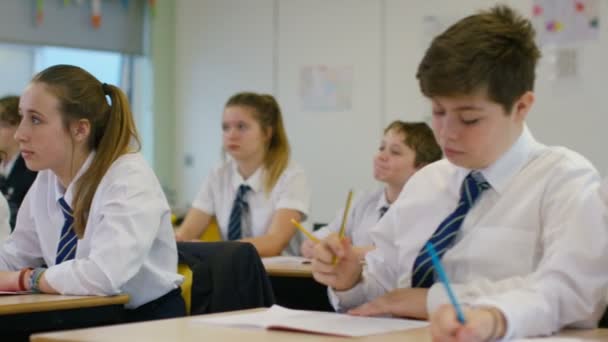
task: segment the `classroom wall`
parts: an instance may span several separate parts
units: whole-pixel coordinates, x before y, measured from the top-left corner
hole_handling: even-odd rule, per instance
[[[234,92],[244,89],[274,93],[282,106],[295,159],[307,170],[313,193],[312,222],[328,222],[342,204],[348,188],[362,189],[375,187],[371,172],[372,157],[377,147],[382,128],[392,120],[427,120],[430,116],[430,105],[420,94],[415,77],[417,65],[432,37],[433,28],[424,17],[433,16],[446,24],[494,3],[486,0],[447,1],[359,0],[280,0],[249,1],[245,0],[211,1],[182,0],[177,3],[176,57],[177,161],[178,204],[188,206],[210,168],[221,160],[221,139],[220,122],[223,102]],[[565,145],[582,153],[595,163],[602,173],[608,169],[608,156],[602,151],[603,129],[608,123],[600,96],[608,71],[603,65],[608,53],[608,37],[603,24],[599,40],[578,46],[579,72],[577,79],[552,80],[553,70],[548,57],[538,68],[537,101],[528,122],[535,136],[544,143]],[[307,65],[353,66],[353,109],[333,112],[303,110],[299,95],[299,71]],[[502,1],[529,15],[532,0]],[[601,4],[602,19],[608,17],[608,6]],[[544,49],[546,57],[553,56],[552,50]]]

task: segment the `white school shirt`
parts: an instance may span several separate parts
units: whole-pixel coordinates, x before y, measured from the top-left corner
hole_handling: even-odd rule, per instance
[[[61,196],[73,209],[74,184],[91,163],[95,153],[91,153],[65,192],[52,170],[41,171],[27,194],[18,215],[15,230],[0,248],[0,270],[16,270],[26,267],[37,267],[44,263],[49,266],[44,275],[50,286],[61,294],[76,295],[110,295],[125,293],[130,296],[130,300],[125,306],[131,309],[161,297],[181,284],[183,277],[177,273],[177,249],[170,218],[170,209],[157,178],[140,153],[132,153],[121,156],[114,162],[103,177],[93,198],[83,238],[78,240],[75,259],[55,264],[56,253],[62,227],[65,220],[58,202]]]
[[[507,318],[508,338],[550,334],[568,325],[593,326],[601,314],[608,281],[608,235],[605,208],[598,195],[598,174],[592,165],[580,155],[564,148],[544,146],[536,142],[526,127],[523,133],[509,150],[496,162],[481,172],[490,185],[467,215],[453,247],[446,252],[442,260],[458,300],[464,305],[492,305],[498,307]],[[329,291],[332,302],[338,309],[350,308],[368,301],[393,289],[411,287],[412,266],[418,253],[439,225],[456,207],[462,182],[470,171],[441,160],[422,169],[411,178],[385,217],[371,232],[377,249],[367,254],[363,280],[352,289],[342,292]],[[442,284],[436,283],[430,288],[427,299],[427,308],[430,314],[443,303],[450,303]]]
[[[10,217],[10,210],[6,199],[4,195],[0,194],[0,243],[6,240],[11,232],[9,221]]]
[[[379,221],[382,207],[386,207],[390,206],[385,195],[385,188],[382,187],[373,191],[366,192],[355,200],[347,217],[345,235],[351,238],[353,245],[358,246],[372,246],[373,242],[370,235],[370,230]],[[322,240],[332,232],[339,233],[340,228],[342,221],[344,208],[342,208],[331,222],[331,223],[312,233]]]
[[[230,159],[213,170],[204,182],[197,196],[191,205],[209,215],[215,215],[223,238],[227,241],[229,219],[235,197],[240,184],[248,184],[252,190],[245,196],[249,206],[249,215],[246,216],[249,221],[244,223],[243,230],[243,237],[257,237],[265,234],[270,226],[273,216],[278,209],[290,209],[299,211],[303,215],[302,222],[308,216],[310,204],[310,192],[304,171],[295,162],[290,162],[277,181],[271,192],[267,194],[264,189],[264,168],[260,167],[246,180],[242,178],[237,169],[237,165],[234,160]],[[302,239],[298,231],[285,249],[284,254],[299,255],[299,245]]]

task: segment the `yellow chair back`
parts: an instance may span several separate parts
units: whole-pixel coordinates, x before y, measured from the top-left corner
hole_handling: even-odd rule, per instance
[[[191,295],[193,278],[193,274],[191,268],[186,264],[178,264],[178,273],[184,276],[184,280],[181,286],[181,294],[185,302],[186,308],[186,314],[190,316],[191,304]]]
[[[215,217],[213,217],[211,221],[200,237],[200,240],[206,242],[211,242],[222,241],[221,232],[220,234],[219,226]]]

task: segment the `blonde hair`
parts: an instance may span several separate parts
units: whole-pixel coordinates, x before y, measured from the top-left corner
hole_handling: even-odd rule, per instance
[[[283,123],[281,111],[277,102],[272,95],[249,92],[242,92],[231,96],[224,107],[237,106],[243,106],[253,109],[253,117],[260,125],[263,131],[271,130],[271,136],[267,145],[263,162],[265,170],[264,188],[266,193],[270,193],[283,172],[287,168],[290,157],[290,147]]]
[[[43,83],[47,88],[59,101],[59,110],[63,118],[64,125],[67,131],[70,123],[84,118],[90,122],[91,129],[87,144],[89,149],[97,151],[88,169],[84,172],[75,185],[75,193],[73,201],[74,230],[79,238],[83,237],[93,197],[101,180],[114,161],[124,154],[140,150],[140,141],[126,95],[118,87],[101,82],[85,70],[75,66],[67,65],[56,65],[43,70],[33,78],[32,83]],[[111,99],[111,105],[107,102],[106,95]],[[135,147],[131,146],[131,141],[135,141]]]

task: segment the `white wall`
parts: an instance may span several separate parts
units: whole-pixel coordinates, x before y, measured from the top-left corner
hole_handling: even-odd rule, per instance
[[[230,95],[239,91],[246,90],[272,92],[273,88],[274,43],[273,12],[273,1],[269,0],[246,1],[242,0],[181,0],[177,2],[176,24],[176,80],[177,144],[178,205],[185,206],[189,204],[198,190],[203,179],[211,168],[221,160],[221,114],[224,104]],[[186,159],[191,159],[191,165],[186,165]]]
[[[415,77],[416,68],[431,37],[424,23],[424,16],[435,16],[446,23],[493,4],[486,0],[447,1],[443,0],[410,1],[398,0],[307,0],[247,0],[213,1],[179,0],[177,15],[177,76],[178,148],[177,165],[179,204],[188,205],[210,168],[220,160],[221,139],[219,126],[223,102],[233,93],[243,89],[275,93],[282,107],[295,159],[307,170],[313,192],[312,222],[327,222],[343,203],[347,188],[363,189],[375,186],[371,174],[371,162],[382,128],[394,119],[423,120],[430,116],[429,104],[420,94]],[[546,143],[565,145],[582,153],[594,162],[601,172],[608,170],[608,157],[603,151],[603,129],[608,123],[602,103],[603,81],[608,79],[608,70],[602,63],[608,59],[608,37],[605,25],[601,25],[600,40],[582,45],[579,49],[580,65],[578,80],[554,81],[548,77],[549,65],[543,60],[538,70],[537,102],[529,120],[529,125],[538,139]],[[342,112],[309,112],[302,110],[298,92],[300,67],[315,64],[354,67],[353,110]],[[526,14],[530,13],[532,0],[500,1],[509,4]],[[193,167],[183,167],[186,154],[192,156]],[[608,18],[608,6],[601,4],[602,18]]]
[[[29,82],[33,74],[33,48],[9,44],[0,44],[0,73],[2,81],[0,83],[0,97],[8,95],[17,95],[21,94],[23,90]]]

